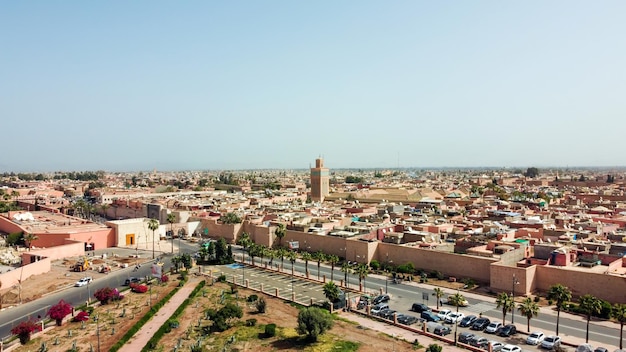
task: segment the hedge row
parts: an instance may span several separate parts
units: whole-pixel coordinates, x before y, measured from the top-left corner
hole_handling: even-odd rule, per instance
[[[186,307],[190,304],[192,300],[197,294],[205,285],[205,281],[201,281],[194,289],[190,294],[188,298],[180,305],[166,322],[154,333],[152,337],[142,349],[141,351],[144,352],[150,351],[155,349],[159,341],[165,333],[170,331],[171,327],[169,322],[179,317],[183,312]]]
[[[161,300],[157,303],[132,327],[124,334],[120,340],[111,347],[110,352],[114,352],[119,350],[125,343],[129,341],[132,336],[140,330],[140,328],[154,316],[164,304],[168,302],[175,293],[179,290],[181,286],[178,286],[171,291]]]

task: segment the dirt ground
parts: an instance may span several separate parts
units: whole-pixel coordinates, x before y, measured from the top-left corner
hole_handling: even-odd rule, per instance
[[[183,318],[179,319],[180,327],[165,335],[159,343],[158,350],[169,351],[177,346],[184,351],[201,339],[204,351],[253,351],[257,352],[274,351],[310,351],[347,350],[337,348],[337,342],[342,341],[354,342],[359,344],[358,351],[362,352],[399,351],[412,351],[412,345],[402,341],[396,341],[392,338],[376,331],[370,330],[340,319],[335,321],[334,326],[329,332],[321,337],[319,342],[314,344],[305,344],[296,332],[298,309],[285,301],[250,290],[239,288],[235,295],[230,294],[230,287],[225,284],[216,283],[215,285],[205,287],[203,294],[198,295],[182,314]],[[204,319],[204,311],[208,308],[219,309],[222,296],[226,297],[222,303],[232,300],[242,307],[244,315],[236,326],[224,332],[208,334],[202,337],[202,327],[212,325],[209,320]],[[246,298],[251,295],[257,295],[264,298],[267,304],[266,313],[259,314],[254,303],[248,302]],[[271,323],[277,324],[277,335],[273,338],[264,338],[264,326]],[[246,326],[245,322],[249,319],[256,319],[256,326]]]
[[[377,331],[371,330],[340,319],[335,321],[334,326],[330,332],[322,336],[317,344],[303,344],[296,331],[298,310],[287,302],[264,295],[267,305],[266,313],[258,314],[253,303],[245,302],[248,296],[254,294],[261,295],[257,292],[239,288],[234,298],[243,309],[244,315],[237,326],[221,333],[213,333],[203,339],[204,351],[253,351],[257,352],[270,351],[304,351],[351,350],[336,347],[339,340],[358,343],[358,351],[366,352],[395,351],[413,351],[412,345],[402,341],[396,341],[392,338]],[[30,351],[41,348],[42,341],[46,343],[48,351],[68,351],[75,345],[79,351],[97,350],[98,339],[95,331],[100,330],[100,349],[106,352],[132,326],[149,310],[148,294],[139,294],[126,291],[122,302],[97,307],[92,315],[99,314],[99,325],[91,319],[84,324],[68,321],[61,326],[48,328],[42,333],[35,334],[28,344],[23,346],[13,345],[12,351]],[[230,286],[218,283],[205,288],[203,293],[198,295],[179,318],[180,326],[164,336],[155,351],[171,351],[178,345],[180,350],[186,350],[198,341],[202,334],[202,327],[210,324],[209,320],[204,319],[204,311],[208,308],[220,307],[220,299],[224,292],[230,292]],[[27,301],[40,297],[43,293],[73,285],[75,281],[84,276],[97,277],[101,274],[93,270],[78,273],[69,271],[72,260],[56,263],[51,273],[34,277],[24,282],[22,288],[22,300]],[[152,285],[152,301],[157,302],[179,283],[174,274],[167,285]],[[277,326],[277,336],[273,338],[263,338],[264,325],[274,322]],[[245,326],[246,319],[257,319],[256,325],[252,327]],[[99,259],[93,259],[94,266],[100,265]],[[118,259],[122,262],[129,258]],[[48,327],[55,325],[51,322]]]

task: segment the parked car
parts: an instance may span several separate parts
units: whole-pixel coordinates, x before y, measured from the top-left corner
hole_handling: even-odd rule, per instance
[[[124,286],[128,286],[132,283],[140,283],[141,281],[141,279],[136,277],[129,277],[131,278],[127,278],[124,283]]]
[[[485,333],[490,333],[495,334],[502,325],[502,323],[498,322],[491,322],[485,329]]]
[[[479,318],[472,324],[471,329],[473,330],[477,330],[481,331],[485,329],[490,323],[490,321],[488,318],[482,317],[483,318]]]
[[[397,322],[404,325],[411,325],[417,323],[419,320],[419,318],[415,317],[416,316],[402,314],[398,314],[397,317]]]
[[[561,338],[559,336],[551,335],[546,337],[545,337],[543,341],[541,343],[541,347],[545,349],[549,349],[551,350],[559,347],[561,342]]]
[[[422,303],[413,303],[411,308],[411,312],[412,311],[419,313],[423,312],[424,311],[429,311],[431,310],[429,307]]]
[[[464,314],[462,313],[457,313],[453,312],[453,313],[448,314],[445,320],[446,323],[452,324],[456,324],[456,323],[461,321],[464,317]]]
[[[474,333],[467,331],[460,333],[458,337],[458,342],[468,344],[471,339],[476,336]]]
[[[394,315],[396,312],[395,310],[387,308],[380,311],[378,315],[380,317],[388,320],[392,320]]]
[[[445,321],[446,317],[451,313],[451,310],[447,309],[441,309],[437,314],[440,318],[440,319]]]
[[[386,303],[380,303],[376,305],[374,305],[371,309],[371,314],[376,315],[377,315],[384,309],[388,309],[389,307],[390,306]]]
[[[593,346],[587,343],[577,346],[575,352],[594,352],[594,350]]]
[[[607,348],[601,347],[596,347],[598,348],[594,349],[594,352],[609,352]]]
[[[544,340],[545,336],[543,332],[539,331],[534,331],[536,332],[533,332],[527,337],[526,342],[527,344],[532,345],[537,345],[541,343]]]
[[[491,347],[491,351],[494,352],[500,352],[504,345],[502,342],[498,341],[489,341],[488,345],[484,347],[487,351],[490,344]]]
[[[459,307],[467,307],[469,304],[469,302],[465,299],[464,299],[460,302]],[[454,299],[453,296],[448,296],[447,300],[447,304],[452,305],[454,305],[453,302]]]
[[[441,321],[441,318],[437,315],[431,311],[423,311],[420,316],[422,316],[420,317],[428,322],[436,322]]]
[[[471,340],[470,340],[469,344],[472,346],[480,348],[484,348],[488,343],[489,342],[487,338],[486,337],[476,336]]]
[[[522,352],[522,349],[518,346],[510,344],[505,344],[500,351],[501,352]]]
[[[373,299],[372,304],[377,304],[387,302],[390,300],[390,296],[387,294],[382,294],[384,295],[380,295]]]
[[[93,281],[92,277],[83,277],[76,282],[74,286],[77,287],[81,287],[86,285],[92,282]]]
[[[498,335],[502,337],[508,337],[517,333],[516,328],[517,327],[513,324],[503,325],[497,332],[497,336]]]
[[[451,333],[451,329],[448,327],[440,325],[439,325],[433,329],[433,333],[440,336],[444,336],[449,334]]]
[[[462,319],[461,320],[459,324],[460,327],[469,327],[478,319],[477,316],[473,315],[470,315],[466,316]]]

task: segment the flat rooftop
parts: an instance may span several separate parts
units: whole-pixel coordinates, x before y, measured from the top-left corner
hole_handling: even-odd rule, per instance
[[[11,212],[11,221],[19,225],[27,231],[35,233],[66,233],[98,230],[108,227],[88,220],[69,216],[63,214],[44,211],[35,211],[33,212]],[[24,215],[26,213],[31,213],[33,220],[16,220],[14,217],[15,214],[20,214]]]

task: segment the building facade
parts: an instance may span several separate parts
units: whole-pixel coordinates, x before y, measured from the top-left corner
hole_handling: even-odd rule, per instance
[[[310,183],[311,181],[311,199],[314,201],[323,201],[325,197],[329,195],[329,169],[324,167],[323,159],[321,158],[316,159],[316,164],[314,168],[311,168]]]

